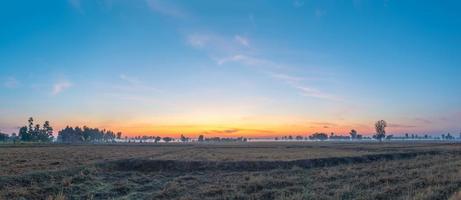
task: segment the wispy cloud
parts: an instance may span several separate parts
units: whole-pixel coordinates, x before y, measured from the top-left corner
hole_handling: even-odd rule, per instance
[[[212,38],[208,35],[200,34],[192,34],[187,37],[187,42],[192,46],[196,48],[202,48],[206,46],[209,42],[211,39]]]
[[[162,90],[159,90],[159,89],[146,84],[136,77],[130,76],[124,74],[120,74],[119,78],[123,81],[125,82],[125,84],[116,86],[115,88],[121,90],[123,90],[127,92],[158,92]]]
[[[203,50],[211,55],[222,57],[227,57],[230,55],[238,54],[244,52],[248,52],[250,49],[244,44],[249,45],[249,39],[241,36],[235,37],[223,36],[218,34],[212,33],[194,33],[186,36],[187,43],[191,46],[198,49]]]
[[[336,101],[337,101],[341,100],[339,98],[329,94],[327,94],[318,90],[319,89],[312,88],[298,84],[292,84],[293,87],[299,90],[301,95],[308,97],[313,97],[321,99]]]
[[[236,128],[226,128],[224,129],[220,129],[204,131],[203,130],[202,134],[209,135],[220,135],[224,136],[229,135],[234,135],[238,133],[244,132],[259,133],[259,134],[264,133],[273,133],[273,131],[256,129]]]
[[[64,91],[73,86],[69,81],[65,80],[60,80],[62,81],[56,82],[53,86],[52,93],[53,95],[57,95]]]
[[[248,47],[249,47],[249,39],[245,37],[239,35],[235,35],[234,37],[237,42],[243,46]]]
[[[277,64],[269,60],[261,59],[244,55],[234,55],[234,56],[218,59],[217,62],[220,65],[230,62],[238,62],[244,65],[255,67],[270,75],[273,79],[279,80],[287,84],[293,88],[298,90],[302,96],[311,97],[329,100],[339,101],[341,99],[331,94],[325,93],[315,88],[306,85],[302,82],[305,78],[293,76],[287,74],[281,73],[276,73],[272,70],[278,70],[283,69],[282,65]]]
[[[434,122],[430,120],[429,119],[421,118],[415,118],[414,120],[419,123],[426,124],[431,124]]]
[[[415,128],[418,127],[413,125],[399,124],[391,123],[387,126],[393,128]]]
[[[184,18],[187,16],[185,11],[178,6],[174,4],[173,5],[170,1],[162,0],[146,0],[147,4],[151,10],[158,13],[169,17],[180,18]]]
[[[306,85],[302,82],[306,79],[302,77],[293,76],[281,73],[271,73],[271,76],[274,78],[282,81],[294,88],[298,90],[302,96],[311,97],[322,99],[337,101],[341,100],[337,97],[333,95],[325,93],[315,88]]]
[[[293,5],[295,8],[299,8],[303,6],[304,6],[304,1],[300,0],[295,0],[293,1]]]
[[[211,59],[215,61],[219,65],[224,65],[230,63],[238,63],[242,65],[254,68],[265,74],[267,74],[271,77],[284,83],[299,91],[300,95],[308,97],[311,97],[329,100],[339,100],[339,98],[321,91],[304,83],[306,79],[302,77],[295,77],[288,74],[279,72],[280,71],[284,71],[287,67],[286,65],[278,63],[270,59],[267,59],[260,56],[253,56],[250,54],[254,54],[253,49],[249,49],[249,38],[238,35],[234,35],[233,40],[228,37],[225,37],[214,34],[192,34],[187,37],[188,44],[195,48],[202,50],[208,53]]]
[[[69,3],[72,8],[74,8],[74,9],[82,14],[83,14],[82,4],[81,0],[68,0]]]
[[[267,67],[272,66],[272,63],[269,62],[263,59],[260,59],[255,57],[239,54],[235,55],[232,55],[232,56],[215,59],[215,62],[216,60],[217,64],[222,65],[231,62],[237,62],[241,63],[245,65],[252,66],[259,66],[263,65]]]
[[[240,131],[239,129],[229,129],[225,130],[215,130],[205,131],[202,133],[206,135],[213,134],[226,135],[236,133]]]
[[[327,13],[325,10],[318,8],[315,10],[315,16],[318,17],[322,17],[326,15]]]
[[[80,0],[68,0],[69,4],[76,9],[80,9],[81,8],[81,4]]]
[[[17,88],[19,86],[19,82],[16,78],[12,77],[8,77],[5,81],[3,85],[5,85],[3,86],[10,89]]]
[[[271,73],[271,76],[274,78],[282,80],[289,82],[297,82],[305,80],[305,78],[301,77],[294,76],[280,73]]]

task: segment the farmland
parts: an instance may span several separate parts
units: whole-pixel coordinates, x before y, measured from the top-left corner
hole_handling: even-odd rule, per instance
[[[40,145],[0,145],[0,199],[168,199],[443,199],[456,198],[461,187],[461,144],[436,142],[293,142],[202,144],[198,143],[176,144],[117,144],[95,145],[62,145],[58,144]]]

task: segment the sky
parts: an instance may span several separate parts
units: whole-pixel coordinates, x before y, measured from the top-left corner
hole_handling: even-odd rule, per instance
[[[285,135],[307,135],[317,132],[334,133],[345,136],[352,128],[365,135],[374,134],[374,122],[383,119],[388,122],[387,133],[396,135],[409,133],[441,135],[450,132],[457,135],[461,130],[461,1],[362,0],[342,1],[318,0],[192,0],[52,0],[45,1],[17,0],[0,2],[0,131],[11,133],[27,123],[28,117],[34,117],[39,124],[49,119],[56,132],[66,126],[88,126],[120,131],[129,136],[143,135],[178,136],[182,134],[193,137],[199,135],[229,137],[269,137]]]

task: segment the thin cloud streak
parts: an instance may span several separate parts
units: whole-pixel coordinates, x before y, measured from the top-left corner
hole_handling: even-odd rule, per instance
[[[298,0],[294,0],[293,2],[293,6],[296,8],[300,8],[300,7],[304,6],[305,2],[304,4],[304,1]]]
[[[144,83],[136,77],[129,76],[124,74],[120,74],[119,78],[125,82],[126,83],[125,85],[121,85],[115,86],[116,89],[121,90],[128,92],[161,92],[161,90],[157,88],[150,86]]]
[[[69,81],[65,80],[57,82],[53,86],[52,95],[57,95],[61,93],[69,88],[73,86]]]
[[[184,18],[187,16],[184,10],[180,9],[177,5],[171,4],[171,2],[163,0],[146,0],[146,2],[149,8],[153,11],[158,13],[169,17],[180,18]]]
[[[3,85],[5,86],[3,87],[10,89],[17,88],[19,86],[19,82],[16,78],[12,77],[8,77],[5,81]]]
[[[245,37],[238,35],[234,36],[234,37],[237,42],[243,46],[248,47],[250,46],[249,41],[249,39]]]

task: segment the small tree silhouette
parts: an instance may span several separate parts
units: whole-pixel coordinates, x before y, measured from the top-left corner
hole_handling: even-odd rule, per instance
[[[204,136],[202,135],[201,134],[198,138],[198,142],[204,142]]]
[[[351,135],[351,138],[352,140],[357,139],[357,131],[354,129],[352,129],[349,134]]]

